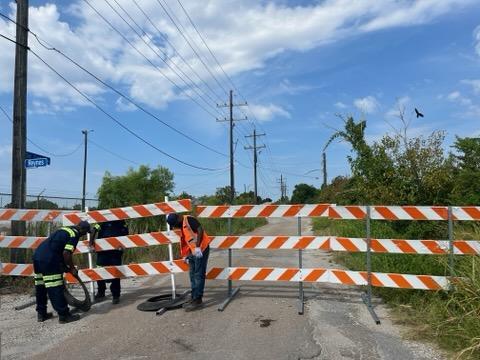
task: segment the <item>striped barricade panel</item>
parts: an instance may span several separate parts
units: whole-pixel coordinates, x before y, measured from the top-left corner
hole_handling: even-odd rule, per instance
[[[369,216],[373,220],[448,220],[448,207],[444,206],[370,206],[371,211]],[[331,206],[329,209],[329,217],[333,219],[365,219],[367,214],[367,206]]]
[[[44,210],[22,209],[13,209],[8,208],[4,209],[0,209],[0,221],[17,221],[48,222],[62,222],[62,216],[68,214],[72,214],[72,211],[52,210]]]
[[[206,206],[197,206],[196,211],[197,217],[202,218],[236,218],[279,217],[315,217],[328,216],[328,212],[329,204],[310,204],[288,205],[277,205],[266,204],[262,205],[242,205]]]
[[[448,220],[448,206],[371,206],[371,219],[376,220]],[[329,217],[335,219],[364,219],[366,216],[366,206],[331,206],[329,210]],[[480,207],[476,206],[468,206],[458,207],[456,206],[452,208],[452,219],[464,221],[480,221]]]
[[[124,236],[104,238],[97,239],[95,242],[95,250],[96,252],[111,250],[126,248],[145,247],[158,245],[162,245],[180,242],[180,237],[176,232],[170,231],[172,232],[156,232]],[[36,249],[47,237],[4,236],[0,236],[0,248],[21,248]],[[88,241],[82,241],[78,243],[75,253],[88,253],[89,251]]]
[[[171,262],[168,261],[145,263],[114,266],[100,267],[92,269],[85,269],[79,270],[79,275],[82,280],[86,282],[90,281],[107,280],[117,278],[139,277],[163,274],[179,273],[188,271],[188,265],[182,260],[175,260]],[[33,276],[34,273],[32,264],[22,264],[2,263],[3,268],[2,275],[19,276]],[[76,281],[71,274],[66,274],[66,278],[68,282],[76,282]]]
[[[209,245],[213,248],[220,249],[311,249],[328,251],[330,248],[329,236],[212,236],[212,241]]]
[[[381,253],[425,254],[434,255],[445,255],[449,253],[449,240],[415,240],[393,239],[371,239],[371,248],[372,252]],[[331,251],[363,252],[367,252],[367,244],[366,239],[360,238],[331,237],[330,241]],[[453,241],[454,255],[473,255],[480,254],[480,241],[472,240],[473,241],[459,240]]]
[[[248,267],[231,267],[229,268],[211,268],[207,275],[207,279],[247,281],[268,281],[317,282],[350,285],[367,285],[367,272],[320,268],[306,268],[300,269],[296,268]],[[441,276],[399,274],[391,273],[372,273],[372,285],[378,287],[430,290],[435,290],[448,289],[449,283],[447,277]]]
[[[452,211],[454,219],[459,220],[466,221],[470,221],[474,220],[479,221],[480,219],[480,206],[465,206],[463,207],[452,207]]]
[[[175,212],[176,213],[187,212],[191,211],[192,208],[190,199],[184,199],[180,200],[150,204],[131,206],[127,207],[92,211],[77,213],[71,213],[63,216],[63,225],[74,225],[83,219],[93,223],[100,223],[110,221],[157,216]]]

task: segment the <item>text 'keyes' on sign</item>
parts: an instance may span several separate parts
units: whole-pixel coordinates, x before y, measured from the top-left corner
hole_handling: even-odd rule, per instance
[[[33,153],[29,152],[26,152],[25,168],[31,168],[44,167],[48,165],[50,165],[50,158],[46,156]]]

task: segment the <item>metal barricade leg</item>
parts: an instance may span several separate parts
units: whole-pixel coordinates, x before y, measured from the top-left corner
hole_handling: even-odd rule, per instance
[[[303,316],[304,312],[304,294],[303,283],[301,280],[299,283],[299,288],[298,309],[298,314]],[[298,261],[300,272],[301,274],[301,270],[303,266],[302,249],[298,249]],[[298,217],[297,224],[297,228],[298,236],[301,236],[302,231],[301,230],[301,217]]]
[[[228,282],[228,290],[227,297],[220,305],[218,309],[218,311],[223,311],[240,290],[240,286],[233,290],[233,284],[231,279],[229,279]],[[232,268],[232,249],[228,249],[228,268]],[[232,235],[232,219],[228,217],[228,235]]]
[[[90,294],[91,301],[94,302],[94,291],[95,293],[94,281],[91,281],[89,286]],[[94,268],[93,263],[93,256],[91,251],[89,251],[87,257],[88,255],[88,267],[89,269],[93,269]],[[91,235],[89,232],[87,235],[87,240],[89,244]],[[88,212],[88,207],[85,207],[84,211],[87,212]]]
[[[452,207],[448,205],[448,228],[449,250],[448,259],[449,269],[449,273],[451,278],[449,280],[449,290],[453,290],[452,281],[452,280],[455,275],[454,266],[455,266],[454,259],[454,248],[453,241],[454,243],[453,222]]]
[[[366,211],[367,212],[366,217],[366,233],[367,251],[366,255],[367,271],[367,292],[362,294],[362,299],[376,324],[378,325],[381,323],[377,315],[374,310],[372,303],[372,287],[371,280],[372,276],[371,275],[372,271],[371,260],[371,222],[370,224],[371,216],[371,211],[370,206],[367,206]]]
[[[172,272],[172,274],[170,274],[171,283],[172,293],[172,299],[176,299],[176,291],[175,276]],[[170,263],[173,263],[173,247],[171,243],[167,245],[169,246],[168,247],[169,259]],[[164,199],[165,203],[169,201],[169,197],[165,195]],[[166,227],[168,232],[170,232],[170,226],[167,222],[166,224]]]

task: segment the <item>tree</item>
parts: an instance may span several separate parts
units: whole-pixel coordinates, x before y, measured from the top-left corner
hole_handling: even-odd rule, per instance
[[[319,190],[313,186],[303,183],[295,185],[290,202],[293,204],[300,204],[315,203],[317,199],[318,193],[319,195]]]
[[[456,205],[480,205],[480,138],[461,138],[457,137],[454,146],[453,146],[457,153],[453,155],[455,166],[454,184],[452,194],[452,202]]]
[[[171,194],[174,188],[173,175],[168,169],[161,166],[151,170],[148,166],[142,165],[136,170],[130,168],[125,175],[118,176],[114,176],[107,172],[105,174],[101,185],[98,191],[99,207],[103,209],[108,208],[127,206],[138,204],[145,204],[163,201],[165,196]]]

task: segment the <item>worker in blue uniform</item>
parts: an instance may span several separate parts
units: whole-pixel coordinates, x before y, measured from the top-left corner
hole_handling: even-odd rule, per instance
[[[63,227],[51,234],[35,251],[33,257],[33,262],[35,277],[37,321],[42,322],[49,319],[54,315],[47,312],[47,293],[54,309],[58,314],[60,323],[67,323],[79,320],[79,315],[70,313],[64,294],[64,286],[63,273],[68,272],[77,277],[78,272],[73,263],[73,253],[80,238],[92,230],[88,221],[81,221],[75,226],[67,227]]]
[[[124,220],[117,220],[94,225],[97,235],[91,238],[94,242],[94,238],[103,238],[125,236],[129,234],[128,226]],[[120,279],[118,278],[108,280],[101,280],[97,281],[98,290],[95,296],[95,301],[101,301],[105,299],[106,283],[110,282],[110,289],[112,296],[112,304],[118,304],[120,300],[121,286]],[[117,266],[122,265],[123,248],[113,250],[101,251],[97,252],[97,266]],[[93,246],[95,244],[92,243],[89,245]]]

